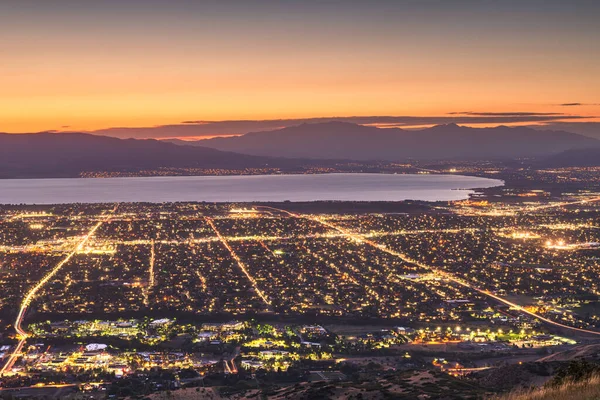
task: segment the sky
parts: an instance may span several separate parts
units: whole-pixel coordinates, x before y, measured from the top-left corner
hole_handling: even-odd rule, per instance
[[[185,121],[238,121],[293,120],[326,117],[372,116],[404,116],[424,118],[490,116],[501,113],[531,115],[532,124],[541,113],[554,122],[596,121],[600,111],[600,1],[543,1],[353,0],[206,1],[196,0],[7,0],[0,2],[0,131],[13,133],[52,130],[93,131],[116,127],[145,127],[180,125]]]

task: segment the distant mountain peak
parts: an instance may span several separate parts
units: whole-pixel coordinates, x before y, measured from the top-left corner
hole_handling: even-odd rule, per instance
[[[464,129],[468,129],[468,127],[459,125],[455,123],[450,123],[446,124],[440,124],[427,128],[419,130],[421,131],[441,131],[452,132]]]
[[[411,159],[420,159],[425,160],[462,158],[477,159],[526,157],[545,156],[576,147],[585,147],[598,141],[574,133],[555,131],[540,131],[528,128],[499,126],[494,128],[473,128],[452,123],[439,125],[421,130],[405,130],[398,128],[380,128],[339,121],[311,123],[270,131],[256,132],[235,137],[211,139],[195,142],[199,145],[241,153],[256,155],[305,158],[404,161]]]
[[[144,140],[124,139],[75,132],[61,133],[44,132],[28,134],[0,134],[0,178],[65,177],[76,177],[88,172],[134,172],[144,170],[157,170],[162,168],[229,169],[262,168],[267,165],[274,166],[285,166],[294,161],[226,152],[206,147],[179,146],[175,144],[149,139]]]

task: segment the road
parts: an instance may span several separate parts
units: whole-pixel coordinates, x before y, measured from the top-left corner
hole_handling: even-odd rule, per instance
[[[110,215],[96,224],[95,224],[87,234],[82,239],[74,249],[51,270],[32,288],[28,291],[21,304],[19,312],[15,321],[14,326],[19,342],[3,367],[0,371],[0,375],[11,370],[22,351],[28,337],[27,332],[22,329],[22,323],[28,307],[35,299],[37,294],[45,285],[52,278],[71,260],[73,256],[79,252],[87,242],[94,234],[101,225],[110,219]]]
[[[537,319],[548,324],[561,328],[567,329],[571,331],[599,336],[600,336],[600,332],[568,326],[551,320],[533,312],[532,312],[517,304],[509,301],[490,292],[489,291],[477,288],[459,279],[451,277],[445,277],[448,279],[463,286],[467,287],[487,296],[497,301],[507,305],[519,311]]]
[[[254,277],[249,273],[244,263],[235,252],[228,242],[226,238],[222,236],[220,232],[215,225],[212,219],[208,217],[205,217],[206,222],[208,223],[224,246],[230,253],[232,257],[236,262],[239,267],[243,273],[251,283],[255,291],[267,307],[267,312],[271,311],[269,308],[273,302],[266,296],[258,286],[258,284]]]
[[[563,202],[548,204],[537,206],[524,207],[518,210],[520,211],[535,211],[554,208],[567,206],[579,204],[583,204],[596,202],[600,202],[600,197],[591,198],[580,200],[568,202]]]
[[[583,333],[600,337],[600,332],[573,327],[556,322],[530,311],[519,305],[496,295],[486,290],[478,288],[464,279],[458,278],[451,274],[420,262],[411,258],[405,254],[389,249],[386,246],[365,238],[364,235],[357,234],[344,228],[338,226],[318,216],[312,216],[293,213],[285,210],[267,206],[257,206],[257,208],[265,208],[289,215],[293,217],[311,220],[342,233],[347,237],[359,243],[364,243],[401,259],[406,262],[422,267],[447,280],[480,293],[499,302],[507,305],[519,311],[550,325],[578,333]],[[583,201],[567,203],[562,203],[565,205],[583,203],[594,201],[600,201],[600,197]]]
[[[239,356],[241,348],[239,345],[234,351],[234,352],[230,361],[232,366],[231,371],[236,374],[239,372],[237,366],[235,362],[235,359]]]
[[[154,268],[155,262],[155,241],[151,239],[150,244],[149,270],[148,282],[144,290],[144,303],[147,308],[149,304],[149,296],[151,291],[155,284]]]
[[[153,249],[155,245],[181,245],[179,244],[191,245],[216,242],[221,241],[217,236],[211,237],[180,240],[112,240],[105,237],[101,244],[110,247],[115,248],[118,246],[133,246],[146,245]],[[222,236],[229,242],[260,241],[264,241],[268,242],[273,241],[296,239],[333,238],[344,237],[344,235],[339,233],[324,233],[322,234],[271,236],[256,235],[254,236]],[[395,236],[414,235],[426,233],[475,233],[480,230],[476,228],[459,228],[457,229],[438,229],[416,230],[404,230],[385,232],[370,232],[363,235],[370,238],[389,236]],[[48,253],[65,252],[60,246],[60,242],[57,240],[51,245],[41,248],[35,245],[17,246],[12,246],[0,245],[0,253],[10,252],[11,253],[38,253],[43,252]],[[153,258],[150,258],[149,271],[152,269],[152,262]],[[151,283],[149,286],[153,285],[152,275],[149,275]],[[593,228],[600,229],[600,227],[594,227]]]

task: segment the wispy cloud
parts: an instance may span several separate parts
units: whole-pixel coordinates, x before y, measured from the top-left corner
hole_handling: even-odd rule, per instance
[[[153,138],[157,139],[172,138],[194,138],[239,135],[251,132],[273,130],[308,123],[317,123],[337,121],[391,128],[396,127],[409,127],[428,126],[453,123],[460,124],[486,124],[490,125],[534,123],[547,123],[562,120],[576,120],[589,117],[556,113],[514,112],[495,113],[491,112],[456,112],[441,116],[431,116],[427,117],[415,116],[347,116],[316,118],[293,119],[255,120],[227,120],[221,121],[199,120],[192,120],[184,121],[178,124],[149,127],[123,128],[118,127],[94,131],[90,133],[123,138]]]
[[[519,117],[525,117],[532,116],[530,117],[547,116],[560,116],[565,115],[564,113],[548,112],[480,112],[465,111],[461,112],[451,112],[447,115],[458,115],[479,116],[483,116],[498,117],[496,116],[508,117],[512,116]]]
[[[557,105],[560,106],[567,107],[582,106],[596,106],[600,105],[600,103],[584,103],[576,102],[572,102],[570,103],[562,103]]]

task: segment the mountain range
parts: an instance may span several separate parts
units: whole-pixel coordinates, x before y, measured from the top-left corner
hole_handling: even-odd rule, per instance
[[[184,146],[153,140],[120,139],[80,133],[35,133],[33,134],[0,134],[0,178],[63,177],[77,177],[83,172],[112,171],[139,171],[145,169],[155,169],[163,167],[178,168],[257,168],[269,165],[283,167],[294,164],[295,161],[230,153],[209,148]]]
[[[194,145],[252,155],[323,159],[378,160],[394,161],[421,160],[507,158],[546,156],[570,149],[592,147],[600,145],[600,141],[581,135],[563,131],[549,131],[537,130],[526,127],[514,127],[500,126],[492,128],[473,128],[452,124],[440,125],[420,130],[405,130],[397,128],[380,128],[343,122],[325,122],[327,123],[305,124],[277,130],[249,133],[239,136],[213,138],[190,142],[174,141],[179,144]]]
[[[600,166],[600,148],[587,148],[583,149],[575,149],[567,150],[540,160],[539,166],[543,168],[581,167],[593,167]]]
[[[560,131],[541,131],[523,127],[469,128],[456,125],[441,125],[418,131],[410,131],[393,128],[386,129],[340,122],[312,123],[273,131],[250,133],[241,136],[216,138],[192,142],[180,141],[173,143],[151,139],[124,139],[80,133],[0,134],[0,178],[65,177],[73,177],[92,172],[136,172],[163,168],[228,169],[260,168],[269,167],[291,170],[310,165],[322,166],[335,164],[337,160],[376,160],[399,161],[412,160],[475,159],[536,157],[547,166],[600,165],[600,141],[576,134]]]

